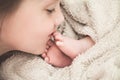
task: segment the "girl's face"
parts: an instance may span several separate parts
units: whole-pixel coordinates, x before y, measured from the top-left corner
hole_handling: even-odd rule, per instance
[[[11,16],[5,19],[2,27],[1,28],[1,36],[0,36],[3,43],[8,46],[12,48],[12,49],[19,50],[32,53],[35,54],[39,54],[43,53],[46,47],[46,44],[48,40],[49,40],[51,35],[56,29],[56,28],[64,19],[60,9],[60,1],[58,0],[24,0],[18,10]]]

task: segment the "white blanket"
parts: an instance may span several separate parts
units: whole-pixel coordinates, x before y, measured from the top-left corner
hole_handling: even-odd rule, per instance
[[[65,35],[76,39],[80,38],[85,35],[89,35],[96,43],[94,46],[81,55],[78,55],[70,66],[63,68],[56,68],[46,63],[40,58],[39,57],[27,54],[23,54],[23,53],[15,55],[5,61],[0,67],[0,80],[120,80],[120,19],[120,0],[63,0],[62,3],[62,10],[64,14],[65,18],[65,22],[61,27],[59,30]]]

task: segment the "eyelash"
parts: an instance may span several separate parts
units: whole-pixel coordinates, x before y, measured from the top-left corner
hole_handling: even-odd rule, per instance
[[[46,9],[47,12],[51,14],[51,13],[55,12],[55,9]]]

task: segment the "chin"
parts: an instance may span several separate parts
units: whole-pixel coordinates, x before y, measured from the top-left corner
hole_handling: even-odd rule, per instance
[[[40,54],[44,53],[46,48],[46,44],[43,48],[40,49],[42,50],[38,50]]]

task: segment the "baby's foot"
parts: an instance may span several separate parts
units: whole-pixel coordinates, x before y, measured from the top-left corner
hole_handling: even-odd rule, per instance
[[[53,34],[55,39],[56,44],[60,49],[60,50],[68,56],[73,59],[79,54],[84,52],[85,51],[94,44],[92,43],[94,42],[90,42],[89,37],[83,38],[85,39],[77,40],[73,39],[68,37],[62,36],[60,33],[56,32]]]
[[[48,45],[50,46],[48,50],[46,50],[46,54],[45,52],[42,56],[45,60],[47,63],[51,64],[56,67],[62,67],[69,66],[71,64],[72,60],[73,59],[71,59],[60,51],[58,48],[53,42],[49,41]],[[48,47],[47,46],[47,48],[48,48]]]
[[[61,50],[63,52],[68,56],[73,59],[79,54],[80,50],[81,44],[80,45],[78,40],[75,40],[61,35],[60,33],[56,32],[54,34],[54,39],[55,37],[56,44]]]

